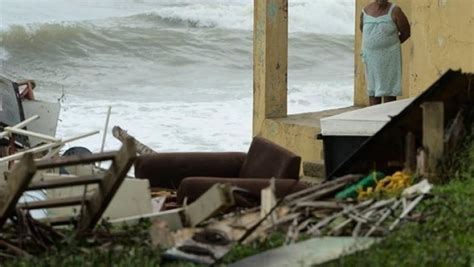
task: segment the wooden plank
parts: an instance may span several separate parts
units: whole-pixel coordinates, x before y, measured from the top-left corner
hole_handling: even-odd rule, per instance
[[[125,178],[136,157],[136,150],[133,138],[127,138],[119,151],[115,154],[115,158],[111,165],[104,175],[104,176],[99,188],[91,197],[89,205],[83,208],[82,216],[79,220],[78,229],[78,233],[87,230],[92,230],[101,217],[104,212]]]
[[[436,182],[436,172],[437,166],[439,161],[443,155],[444,149],[444,106],[443,102],[426,102],[421,105],[423,112],[423,146],[427,155],[426,167],[428,179],[431,182]]]
[[[27,153],[14,167],[8,178],[6,186],[6,190],[0,198],[0,229],[6,221],[11,212],[13,211],[19,199],[22,195],[24,191],[27,187],[36,172],[36,168],[34,162],[32,153]]]
[[[44,189],[52,189],[66,187],[76,186],[83,185],[96,184],[101,182],[102,178],[101,177],[91,176],[84,176],[82,177],[75,177],[71,178],[71,177],[44,181],[36,182],[32,183],[27,189],[28,191]]]
[[[18,203],[17,208],[33,210],[34,209],[42,209],[53,208],[71,206],[75,206],[80,205],[83,203],[87,203],[88,201],[87,197],[85,198],[82,196],[76,196],[72,197],[56,199],[51,199],[42,201],[38,201],[25,203]]]
[[[101,153],[86,155],[77,155],[59,158],[51,160],[47,160],[37,161],[36,165],[38,169],[47,169],[65,166],[77,165],[88,164],[100,161],[113,160],[118,152],[105,152]]]
[[[224,210],[234,205],[235,203],[233,196],[231,192],[231,188],[229,185],[219,184],[215,184],[199,198],[188,206],[185,207],[185,216],[187,221],[189,225],[193,227],[197,225],[203,221],[219,212]]]

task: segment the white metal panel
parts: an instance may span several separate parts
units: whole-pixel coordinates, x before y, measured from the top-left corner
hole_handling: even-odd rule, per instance
[[[26,119],[34,115],[38,115],[41,117],[39,119],[29,124],[27,127],[28,130],[47,135],[55,137],[56,133],[59,116],[61,107],[60,103],[54,103],[35,100],[30,101],[25,99],[22,103]],[[30,137],[30,145],[35,146],[43,142],[41,139]]]

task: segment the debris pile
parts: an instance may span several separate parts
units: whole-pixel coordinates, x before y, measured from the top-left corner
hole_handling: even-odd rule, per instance
[[[369,198],[359,201],[355,199],[344,200],[333,198],[336,194],[364,178],[356,175],[349,175],[332,181],[313,186],[305,190],[289,195],[278,201],[268,213],[262,214],[261,210],[264,206],[266,200],[262,197],[262,207],[243,211],[229,213],[223,216],[203,222],[198,227],[190,228],[183,228],[171,233],[163,221],[155,221],[150,232],[155,245],[168,249],[164,256],[173,259],[189,260],[197,263],[211,264],[220,258],[236,244],[240,243],[247,244],[258,240],[262,241],[270,236],[275,230],[286,231],[286,244],[293,243],[303,236],[310,237],[335,236],[370,237],[379,237],[384,236],[394,229],[404,220],[411,216],[411,212],[430,191],[433,186],[425,180],[405,189],[401,194],[388,198]]]

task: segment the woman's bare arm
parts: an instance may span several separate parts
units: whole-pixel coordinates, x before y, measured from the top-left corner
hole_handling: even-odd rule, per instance
[[[406,16],[400,7],[396,6],[394,9],[393,15],[393,19],[395,23],[397,26],[399,33],[400,42],[403,43],[411,36],[411,30],[409,22]]]

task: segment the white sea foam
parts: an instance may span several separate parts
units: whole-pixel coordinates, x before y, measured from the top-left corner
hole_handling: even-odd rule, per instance
[[[112,105],[112,114],[110,120],[110,130],[113,125],[118,125],[143,142],[158,151],[246,151],[251,140],[252,110],[252,100],[250,96],[239,100],[218,101],[193,103],[185,102],[167,102],[163,103],[155,102],[140,103],[123,100],[119,101],[94,100],[74,97],[68,97],[63,106],[58,135],[62,137],[70,137],[79,133],[104,129],[108,105]],[[346,82],[311,82],[296,84],[290,88],[289,95],[290,113],[299,113],[346,106],[352,104],[352,84],[350,80]],[[94,151],[99,151],[102,138],[102,134],[72,143],[76,146],[84,146]],[[109,132],[107,136],[106,149],[110,150],[119,148],[120,144]]]

